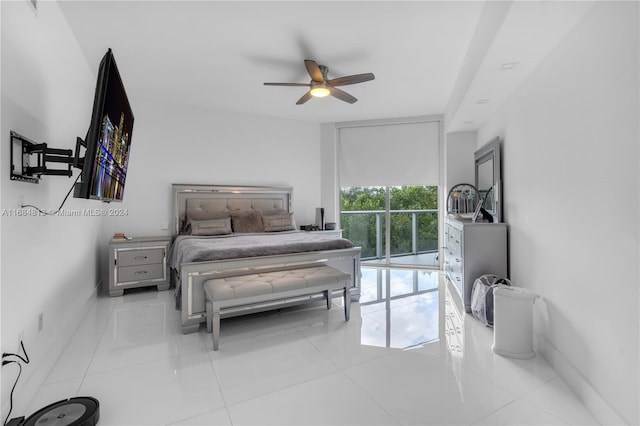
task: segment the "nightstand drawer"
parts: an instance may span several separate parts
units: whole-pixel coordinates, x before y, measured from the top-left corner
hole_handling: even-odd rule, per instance
[[[118,267],[117,269],[117,284],[151,280],[156,279],[165,279],[165,269],[162,263],[158,263],[154,264]]]
[[[164,255],[164,248],[151,248],[147,249],[119,250],[117,256],[117,265],[120,267],[136,265],[159,264],[163,263]]]

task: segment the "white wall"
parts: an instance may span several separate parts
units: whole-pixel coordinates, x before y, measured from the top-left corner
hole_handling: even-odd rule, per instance
[[[126,210],[127,215],[120,217],[106,217],[100,238],[102,255],[102,275],[106,278],[107,243],[115,231],[134,236],[169,235],[170,230],[161,230],[163,223],[171,224],[171,183],[190,183],[232,185],[273,185],[293,187],[293,206],[295,221],[299,225],[315,222],[315,207],[320,205],[320,124],[260,117],[224,111],[164,103],[143,99],[131,99],[135,119],[124,201],[111,206]]]
[[[455,132],[446,134],[444,162],[445,176],[444,192],[446,196],[451,188],[457,184],[466,183],[475,184],[474,153],[477,149],[477,145],[476,141],[477,137],[476,132]]]
[[[9,131],[13,130],[37,142],[46,142],[53,148],[74,148],[76,136],[85,135],[89,123],[95,85],[95,79],[55,2],[41,2],[37,17],[26,1],[15,2],[1,2],[1,64],[2,68],[0,149],[3,166],[0,178],[2,215],[1,220],[1,301],[2,352],[18,352],[21,333],[32,363],[25,366],[14,399],[14,416],[28,414],[21,412],[61,352],[86,310],[87,302],[94,293],[98,282],[97,263],[97,238],[100,226],[100,217],[51,217],[15,216],[15,212],[6,209],[16,209],[20,198],[43,209],[57,209],[74,180],[57,176],[45,176],[40,184],[11,181],[9,177]],[[8,409],[9,391],[19,371],[15,365],[2,367],[2,403],[3,421]],[[64,206],[65,212],[97,207],[94,201],[70,199]],[[38,315],[43,313],[43,329],[38,332]]]
[[[639,394],[639,207],[639,39],[638,28],[639,4],[635,2],[603,2],[596,5],[565,38],[493,119],[478,131],[478,145],[496,136],[504,137],[503,156],[505,218],[510,230],[511,278],[515,284],[532,289],[544,298],[537,306],[535,319],[538,349],[604,424],[640,424],[638,408]]]

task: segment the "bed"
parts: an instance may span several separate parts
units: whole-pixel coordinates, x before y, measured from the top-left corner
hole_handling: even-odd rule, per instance
[[[352,301],[360,299],[360,255],[361,249],[348,240],[320,232],[297,231],[292,210],[292,187],[252,186],[231,186],[188,184],[172,184],[172,243],[169,259],[172,281],[175,285],[176,306],[181,310],[181,327],[184,334],[195,332],[206,319],[205,298],[203,284],[207,280],[254,273],[293,269],[315,265],[327,265],[349,274],[351,278],[350,292]],[[321,298],[313,296],[266,305],[247,307],[236,315],[304,303],[308,303]]]

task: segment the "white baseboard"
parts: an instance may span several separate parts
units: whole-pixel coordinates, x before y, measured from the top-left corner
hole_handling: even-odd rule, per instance
[[[581,374],[552,344],[542,337],[538,335],[536,340],[539,352],[542,356],[573,391],[595,418],[603,425],[628,425],[616,412],[596,391]]]

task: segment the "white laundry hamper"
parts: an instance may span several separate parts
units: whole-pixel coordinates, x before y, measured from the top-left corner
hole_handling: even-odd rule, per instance
[[[494,289],[494,343],[492,348],[495,353],[511,358],[526,359],[535,357],[535,352],[533,348],[533,304],[538,295],[523,288],[510,286],[504,286]]]

